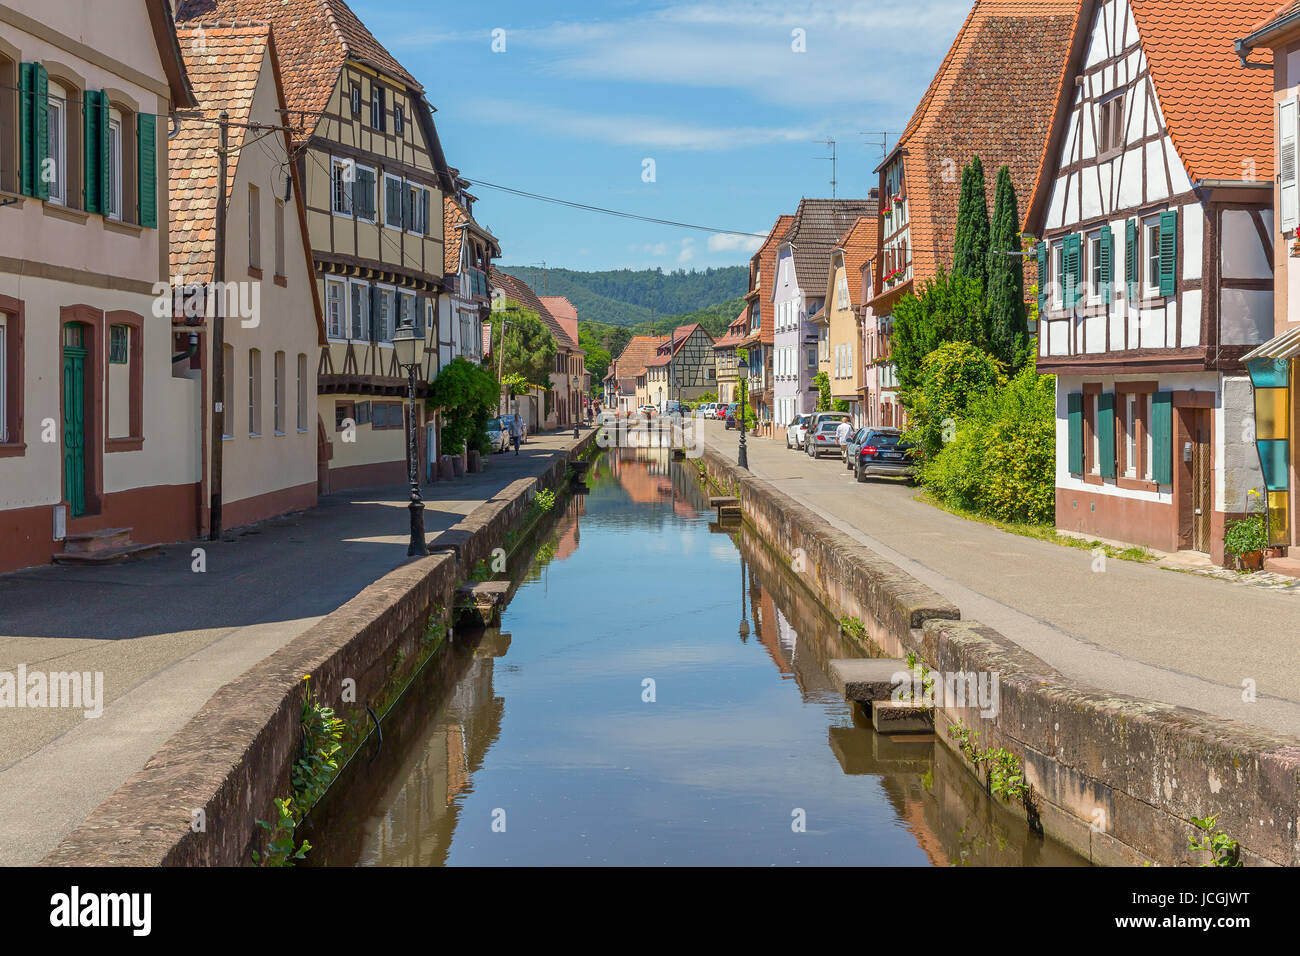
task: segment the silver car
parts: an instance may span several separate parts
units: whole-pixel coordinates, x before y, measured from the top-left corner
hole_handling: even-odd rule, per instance
[[[490,420],[487,424],[487,433],[493,454],[506,451],[510,444],[509,424],[500,418]]]

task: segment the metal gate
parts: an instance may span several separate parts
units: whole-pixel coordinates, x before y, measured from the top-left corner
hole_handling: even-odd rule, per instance
[[[1192,475],[1193,521],[1193,550],[1209,553],[1211,550],[1212,476],[1211,446],[1208,410],[1198,409],[1194,416]]]

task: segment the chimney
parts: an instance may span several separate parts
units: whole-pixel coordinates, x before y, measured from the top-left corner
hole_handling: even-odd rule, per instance
[[[878,200],[879,196],[879,187],[871,187],[868,192],[868,199],[873,200]]]

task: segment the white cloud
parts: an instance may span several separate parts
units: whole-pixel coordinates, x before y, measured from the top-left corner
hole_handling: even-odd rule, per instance
[[[806,106],[869,100],[890,105],[906,114],[914,100],[916,75],[928,75],[946,50],[970,7],[970,0],[859,0],[837,4],[783,3],[778,0],[718,0],[714,2],[682,3],[626,19],[589,22],[560,22],[541,28],[514,32],[518,51],[544,51],[552,60],[543,68],[564,76],[697,87],[704,86],[745,91],[763,101]],[[803,30],[807,52],[792,51],[792,30]]]
[[[765,239],[755,236],[745,236],[716,234],[710,236],[707,242],[707,248],[709,252],[723,252],[738,251],[751,254],[758,250]]]
[[[679,265],[684,265],[690,262],[693,258],[695,253],[694,240],[690,238],[685,238],[680,241],[680,248],[676,260]]]
[[[557,136],[624,146],[693,151],[713,151],[734,149],[774,143],[809,141],[815,132],[807,128],[746,126],[716,127],[682,122],[645,115],[594,113],[508,100],[480,98],[470,103],[469,110],[510,124]],[[639,180],[642,170],[639,160],[631,174]]]

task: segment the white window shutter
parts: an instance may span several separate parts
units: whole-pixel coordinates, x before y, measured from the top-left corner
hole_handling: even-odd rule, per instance
[[[1281,227],[1283,232],[1296,229],[1300,218],[1300,184],[1297,180],[1297,100],[1293,98],[1278,105],[1278,117],[1279,156],[1278,161]]]

